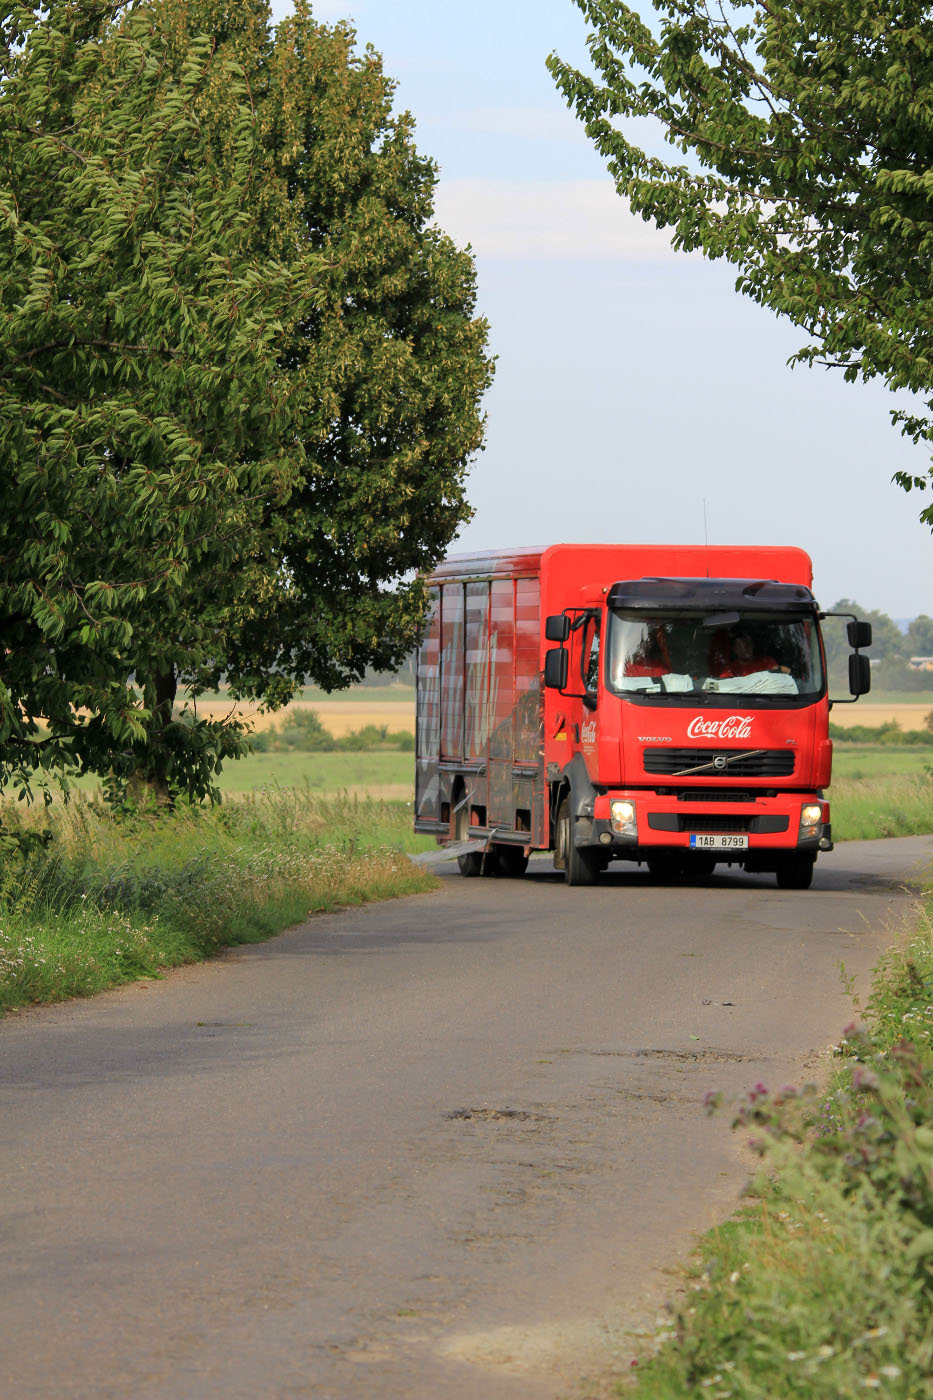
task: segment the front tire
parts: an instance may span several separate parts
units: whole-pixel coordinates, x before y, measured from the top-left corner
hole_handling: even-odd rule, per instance
[[[557,849],[562,860],[565,883],[570,886],[592,885],[597,882],[601,864],[599,852],[588,848],[578,847],[574,844],[574,822],[569,798],[564,798],[559,809],[557,821]]]
[[[799,855],[790,858],[776,870],[776,880],[779,888],[790,890],[806,890],[811,886],[815,864],[815,858],[808,855]]]

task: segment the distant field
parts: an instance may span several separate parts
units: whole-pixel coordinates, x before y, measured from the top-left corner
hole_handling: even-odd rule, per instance
[[[367,725],[385,725],[392,731],[415,732],[415,709],[413,700],[345,699],[318,702],[293,701],[286,709],[272,713],[258,714],[250,707],[227,700],[211,700],[198,703],[197,711],[200,716],[220,719],[234,713],[251,718],[257,732],[281,727],[291,712],[302,710],[313,710],[317,712],[328,731],[336,737],[341,737],[352,730],[356,731]]]
[[[873,695],[871,700],[861,700],[853,704],[834,704],[830,717],[833,724],[846,728],[854,726],[877,727],[895,720],[903,730],[923,729],[927,718],[933,709],[933,696],[918,703],[915,695],[909,704],[902,701],[890,701]]]
[[[334,793],[342,791],[389,800],[412,801],[414,785],[414,756],[410,753],[377,750],[357,753],[312,753],[286,752],[258,754],[227,764],[218,781],[221,791],[232,795],[270,786],[308,786],[313,792]]]

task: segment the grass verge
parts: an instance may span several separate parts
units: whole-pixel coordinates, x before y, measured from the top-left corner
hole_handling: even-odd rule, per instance
[[[42,814],[25,816],[14,804],[5,804],[4,823],[48,827],[49,845],[26,856],[7,857],[0,871],[0,1012],[28,1004],[86,995],[210,956],[226,946],[261,941],[319,911],[432,889],[435,878],[406,859],[404,848],[411,840],[411,814],[408,806],[342,797],[327,800],[307,791],[284,789],[258,793],[214,809],[184,807],[169,815],[143,815],[116,820],[103,805],[80,798]]]
[[[890,951],[878,967],[860,1027],[849,1027],[839,1048],[840,1064],[828,1090],[786,1088],[774,1094],[757,1085],[740,1109],[737,1123],[763,1157],[763,1169],[738,1217],[704,1237],[681,1303],[618,1393],[644,1400],[676,1400],[680,1397],[757,1400],[791,1397],[825,1400],[875,1393],[898,1400],[933,1396],[933,896],[929,896],[912,940]]]
[[[933,829],[933,776],[922,773],[886,774],[871,778],[842,778],[834,782],[829,792],[834,839],[842,841],[929,834]]]

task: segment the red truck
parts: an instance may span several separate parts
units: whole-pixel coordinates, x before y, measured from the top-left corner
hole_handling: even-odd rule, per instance
[[[832,752],[825,660],[810,558],[797,548],[557,544],[550,547],[450,558],[431,577],[432,603],[418,659],[415,831],[434,834],[440,844],[466,843],[458,857],[462,874],[522,875],[533,850],[550,850],[569,885],[592,884],[612,860],[643,862],[656,877],[706,876],[719,861],[775,875],[781,888],[809,888],[818,851],[831,848],[830,810],[824,792],[830,781]],[[852,699],[869,690],[870,624],[849,620],[849,683]]]

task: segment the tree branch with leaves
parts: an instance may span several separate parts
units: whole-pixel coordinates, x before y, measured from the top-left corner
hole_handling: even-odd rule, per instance
[[[635,213],[671,231],[674,247],[730,261],[738,268],[736,289],[800,328],[806,338],[791,362],[837,368],[849,382],[879,378],[892,390],[916,395],[917,407],[893,409],[892,419],[913,442],[933,445],[933,12],[915,0],[866,5],[859,0],[777,0],[719,5],[702,0],[654,0],[654,23],[617,0],[574,0],[593,29],[588,39],[594,73],[584,73],[552,54],[547,65]],[[634,118],[648,118],[684,159],[668,161],[646,152],[632,137]],[[894,479],[906,490],[927,488],[933,475],[927,472],[896,472]],[[920,518],[933,527],[933,506],[926,506]]]

